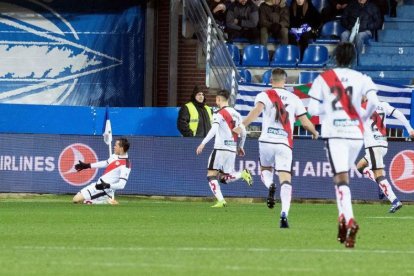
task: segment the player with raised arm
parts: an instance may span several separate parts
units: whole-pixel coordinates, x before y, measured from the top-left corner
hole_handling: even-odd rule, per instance
[[[340,43],[335,50],[335,57],[338,68],[328,70],[319,75],[314,81],[309,92],[310,100],[308,112],[313,115],[320,115],[322,127],[321,135],[326,141],[326,150],[333,174],[336,193],[336,198],[339,215],[338,240],[349,248],[353,248],[359,227],[354,217],[351,199],[351,192],[349,186],[349,171],[354,164],[363,144],[364,123],[371,115],[378,105],[377,88],[369,77],[349,68],[356,55],[353,43]],[[367,97],[367,105],[365,111],[361,105],[363,97]]]
[[[129,141],[125,138],[117,139],[113,148],[114,152],[108,160],[96,162],[97,163],[85,163],[80,160],[78,164],[75,165],[75,168],[78,172],[85,169],[94,168],[106,168],[103,174],[97,182],[92,183],[84,188],[74,196],[73,203],[102,204],[119,204],[114,199],[115,190],[119,190],[124,188],[129,177],[130,171],[130,163],[128,157],[128,152],[130,145]]]
[[[292,195],[291,173],[292,167],[293,129],[296,116],[299,119],[303,127],[311,132],[314,139],[317,139],[319,134],[307,116],[307,112],[301,100],[291,92],[284,88],[287,76],[286,72],[283,69],[277,68],[272,70],[272,89],[265,90],[257,95],[255,101],[255,106],[244,119],[242,125],[234,130],[237,134],[254,121],[263,113],[263,120],[261,134],[259,138],[259,152],[260,158],[261,180],[268,189],[267,206],[272,209],[275,204],[275,197],[276,187],[273,178],[275,169],[278,173],[280,186],[281,209],[280,216],[280,228],[289,228],[288,219]]]
[[[382,198],[384,195],[392,204],[389,210],[390,213],[394,213],[402,207],[402,204],[395,194],[388,180],[386,179],[384,170],[385,166],[383,158],[385,157],[388,149],[388,143],[386,133],[386,116],[392,116],[400,121],[405,127],[411,137],[414,138],[414,131],[410,124],[402,112],[396,109],[386,102],[380,102],[376,110],[371,117],[365,124],[364,142],[365,146],[365,155],[357,164],[357,168],[360,173],[367,175],[370,179],[378,184]],[[366,104],[364,101],[363,106]]]
[[[212,127],[206,136],[196,150],[197,155],[201,154],[206,144],[215,136],[214,148],[208,160],[208,168],[207,177],[210,188],[217,200],[216,204],[211,207],[217,208],[226,207],[226,202],[221,191],[219,182],[224,184],[232,182],[242,178],[250,187],[253,182],[251,172],[246,169],[237,173],[234,169],[236,153],[240,156],[245,156],[244,146],[246,135],[246,130],[242,131],[240,137],[240,141],[238,141],[238,135],[231,130],[241,124],[241,116],[234,108],[230,107],[228,102],[230,95],[229,91],[225,90],[219,90],[216,96],[216,103],[219,109],[213,116],[213,120]]]

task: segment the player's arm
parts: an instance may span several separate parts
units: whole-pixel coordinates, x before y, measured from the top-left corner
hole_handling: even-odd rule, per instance
[[[312,133],[312,139],[318,139],[319,135],[319,133],[315,128],[314,124],[309,120],[306,114],[304,114],[298,117],[298,118],[304,128]]]
[[[414,131],[408,120],[406,118],[404,114],[400,111],[396,109],[395,108],[391,114],[391,115],[402,123],[406,129],[410,136],[410,137],[414,138]]]
[[[238,149],[237,149],[239,156],[243,156],[245,155],[244,146],[246,140],[247,132],[245,128],[246,127],[242,127],[242,132],[238,135],[240,135],[240,140],[238,145]]]
[[[318,76],[314,81],[310,90],[308,94],[310,97],[310,99],[307,111],[313,116],[319,115],[323,115],[324,112],[323,103],[322,97],[323,95],[322,91],[323,87],[322,77]]]
[[[110,189],[115,190],[124,189],[125,186],[128,180],[130,172],[130,168],[127,168],[124,164],[121,169],[119,181],[115,183],[109,183],[105,182],[102,178],[100,178],[99,183],[95,185],[95,188],[98,190]]]
[[[216,121],[214,121],[211,128],[206,136],[202,141],[198,147],[197,147],[196,151],[197,155],[201,154],[206,144],[215,136],[219,126],[219,123]]]
[[[379,104],[379,100],[376,94],[376,91],[378,90],[369,90],[366,95],[367,101],[365,112],[361,118],[363,122],[370,118],[373,113],[377,108]]]
[[[109,164],[108,161],[109,160],[104,161],[100,161],[95,163],[85,163],[80,160],[79,159],[78,164],[75,165],[75,169],[78,171],[81,171],[85,169],[94,168],[104,168]]]
[[[260,102],[257,102],[255,106],[249,113],[243,121],[242,124],[232,130],[236,133],[239,134],[241,134],[243,130],[244,127],[244,129],[254,121],[258,118],[263,111],[265,106],[264,103]]]

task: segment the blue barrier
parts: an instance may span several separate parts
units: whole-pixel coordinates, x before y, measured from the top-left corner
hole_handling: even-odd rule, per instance
[[[101,135],[103,131],[105,108],[101,107],[59,106],[30,105],[8,104],[0,104],[0,133],[22,133],[45,134],[63,134],[86,135]],[[180,136],[176,123],[178,111],[177,107],[162,107],[144,108],[109,108],[109,113],[114,135],[168,136]]]

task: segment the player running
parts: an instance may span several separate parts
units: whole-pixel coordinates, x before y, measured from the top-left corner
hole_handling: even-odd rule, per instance
[[[320,115],[322,127],[321,134],[326,141],[326,149],[334,177],[337,205],[339,213],[338,241],[345,244],[347,248],[353,248],[359,227],[354,218],[349,185],[349,170],[354,164],[363,144],[364,123],[375,110],[378,104],[377,87],[369,77],[349,68],[355,57],[355,50],[352,43],[341,43],[336,47],[335,57],[338,68],[325,71],[315,79],[309,92],[310,100],[308,112],[313,115]],[[361,105],[363,97],[367,97],[367,105],[365,111]]]
[[[394,193],[390,184],[386,178],[384,168],[385,168],[384,159],[388,149],[388,143],[386,133],[386,116],[392,116],[400,121],[405,127],[411,137],[414,138],[414,131],[410,124],[402,112],[393,107],[386,102],[380,102],[376,110],[371,117],[365,124],[364,142],[365,146],[365,155],[357,164],[358,171],[365,175],[368,175],[370,179],[378,184],[380,190],[380,194],[383,198],[384,194],[392,204],[389,210],[390,213],[394,213],[402,207],[402,204]],[[366,103],[364,101],[363,106],[364,107]]]
[[[106,168],[103,174],[97,182],[92,183],[84,188],[74,196],[73,203],[102,204],[118,204],[118,202],[114,199],[115,191],[124,188],[129,177],[130,171],[130,164],[127,153],[130,146],[129,141],[125,138],[121,138],[116,140],[114,147],[113,146],[114,154],[107,160],[94,163],[85,163],[79,160],[79,163],[75,165],[75,168],[78,172],[85,169],[94,168]]]
[[[245,151],[243,149],[246,137],[246,130],[241,132],[239,144],[238,141],[238,135],[231,130],[241,123],[241,116],[234,108],[230,107],[228,102],[230,95],[229,91],[225,90],[221,90],[217,92],[216,103],[219,109],[213,116],[213,120],[212,127],[206,136],[196,150],[197,155],[201,154],[206,144],[215,136],[214,148],[208,160],[208,168],[207,177],[210,188],[217,200],[217,203],[211,207],[219,208],[226,207],[226,202],[222,194],[219,181],[224,184],[232,182],[242,178],[251,187],[253,180],[250,171],[245,169],[239,173],[234,170],[236,151],[239,156],[245,156]]]
[[[278,172],[280,187],[281,208],[280,219],[280,228],[289,228],[288,217],[292,195],[291,173],[292,165],[293,131],[295,116],[299,119],[303,127],[312,133],[314,139],[317,139],[319,134],[316,130],[314,126],[306,116],[307,112],[301,100],[295,95],[284,88],[287,76],[286,72],[283,69],[277,68],[272,70],[272,89],[265,90],[257,95],[255,101],[255,106],[249,113],[240,126],[233,131],[239,133],[243,130],[251,123],[256,120],[261,113],[263,113],[263,120],[261,134],[259,138],[259,148],[261,175],[261,180],[268,189],[267,206],[272,209],[275,204],[275,197],[276,187],[273,179],[274,169]]]

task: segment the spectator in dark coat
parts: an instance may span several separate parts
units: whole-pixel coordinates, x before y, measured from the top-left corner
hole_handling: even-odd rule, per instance
[[[261,40],[261,44],[266,45],[268,40],[268,36],[270,35],[280,40],[280,44],[288,44],[289,13],[289,9],[286,5],[286,0],[267,0],[259,6],[259,21]]]
[[[227,7],[231,4],[230,0],[208,0],[207,2],[211,12],[214,18],[220,29],[224,32],[225,30],[226,15],[227,11]]]
[[[336,16],[338,16],[342,15],[344,10],[352,0],[328,0],[328,5],[322,9],[321,14],[323,23],[325,23],[329,21],[335,20]]]
[[[250,0],[239,0],[230,6],[227,12],[226,19],[226,24],[228,37],[228,41],[231,42],[236,38],[247,38],[250,42],[255,43],[259,43],[260,37],[260,33],[258,27],[259,16],[258,7]]]
[[[298,45],[300,49],[301,57],[303,57],[303,54],[308,45],[310,40],[314,39],[321,24],[321,18],[320,14],[317,10],[312,4],[311,0],[295,0],[291,3],[290,10],[290,23],[289,40],[289,44]]]
[[[355,43],[358,53],[360,53],[363,51],[364,45],[368,40],[372,38],[377,30],[381,28],[382,24],[382,17],[379,8],[374,3],[369,0],[359,0],[351,2],[348,6],[344,11],[341,21],[342,26],[346,29],[341,35],[341,41],[344,42],[349,41]],[[354,39],[351,35],[352,31],[356,23],[359,17],[359,28]]]

